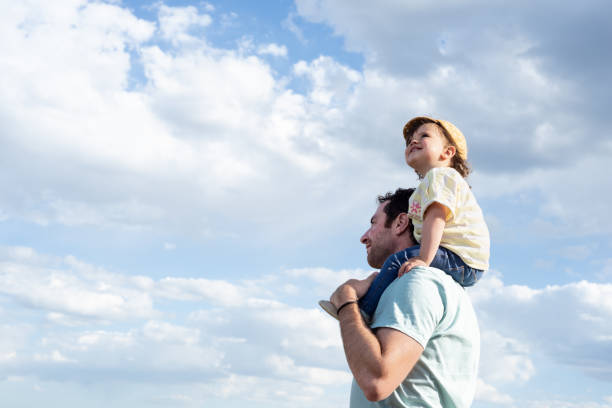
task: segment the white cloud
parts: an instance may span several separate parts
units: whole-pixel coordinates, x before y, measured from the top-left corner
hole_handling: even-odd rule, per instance
[[[529,343],[525,343],[516,339],[504,337],[495,331],[487,329],[481,331],[481,362],[479,372],[481,377],[485,379],[488,384],[521,383],[529,380],[535,375],[535,367],[530,357]]]
[[[0,355],[0,364],[3,363],[13,360],[16,358],[17,354],[15,351],[11,351],[9,352],[5,352],[1,354]]]
[[[164,250],[168,251],[172,251],[176,249],[176,244],[168,242],[165,242],[163,245]]]
[[[115,349],[120,348],[133,347],[136,343],[136,339],[133,333],[110,332],[100,330],[93,332],[85,332],[79,335],[75,342],[81,350],[87,350],[93,347],[98,347],[101,345],[105,345],[106,347]]]
[[[213,12],[215,10],[215,6],[212,4],[207,2],[203,2],[199,4],[201,4],[205,11],[209,12]]]
[[[467,20],[456,19],[456,5],[447,4],[433,8],[424,3],[387,2],[382,6],[365,2],[350,5],[340,2],[302,0],[296,2],[297,13],[308,21],[325,23],[341,36],[349,50],[362,52],[366,59],[363,72],[365,82],[359,85],[351,104],[346,108],[345,133],[358,137],[399,134],[401,127],[409,117],[423,113],[445,118],[457,123],[467,136],[471,160],[477,172],[479,197],[508,196],[521,192],[544,198],[535,208],[547,216],[534,228],[548,236],[558,235],[558,227],[582,234],[609,233],[612,228],[603,206],[606,200],[584,200],[590,195],[599,197],[601,191],[612,191],[609,178],[605,177],[606,160],[610,153],[607,119],[602,119],[599,109],[575,109],[572,101],[587,101],[609,87],[607,79],[600,82],[601,74],[585,78],[573,70],[563,71],[563,67],[574,66],[575,59],[565,46],[580,52],[583,43],[597,43],[606,29],[595,22],[605,6],[592,4],[583,10],[582,17],[593,30],[579,34],[583,41],[572,40],[570,44],[562,40],[573,35],[561,24],[541,24],[541,19],[525,17],[523,8],[473,2],[460,4]],[[557,8],[556,14],[561,21],[575,21],[573,6]],[[376,145],[390,157],[399,148],[383,142]],[[590,65],[597,71],[610,56],[606,54]],[[509,16],[505,23],[490,23],[500,13]],[[439,51],[441,39],[445,42],[443,56]],[[382,78],[374,88],[374,76]],[[360,136],[359,128],[369,131]],[[575,214],[589,214],[579,218]]]
[[[209,302],[214,305],[221,305],[227,307],[242,307],[248,299],[248,290],[222,280],[192,279],[166,277],[160,280],[157,285],[156,295],[161,297],[180,300],[203,300]]]
[[[601,270],[598,274],[599,279],[609,279],[612,275],[612,258],[608,258],[603,260],[603,266]]]
[[[297,269],[288,269],[285,273],[290,280],[306,280],[311,281],[316,284],[314,291],[321,299],[327,299],[338,286],[348,280],[354,278],[359,279],[363,279],[370,275],[373,271],[355,270],[334,270],[327,268],[301,268]]]
[[[235,26],[237,23],[238,14],[234,12],[229,12],[231,13],[223,13],[221,16],[220,22],[223,27],[228,27]]]
[[[305,43],[307,42],[302,30],[296,22],[296,14],[291,11],[286,18],[282,23],[283,27],[285,28],[295,35],[300,42]]]
[[[190,28],[207,26],[209,19],[194,8],[159,7],[160,35],[175,42],[171,50],[146,42],[158,38],[153,23],[136,18],[125,9],[113,5],[93,3],[79,9],[76,3],[51,10],[49,5],[33,19],[27,15],[36,11],[23,5],[19,13],[4,19],[4,32],[2,72],[3,95],[0,99],[0,116],[8,118],[3,123],[5,165],[10,178],[0,180],[10,193],[4,195],[0,203],[3,218],[23,219],[44,226],[55,225],[124,228],[146,231],[158,226],[198,235],[215,234],[225,220],[227,195],[239,190],[250,197],[252,209],[243,219],[268,226],[270,186],[284,191],[317,190],[311,201],[335,188],[328,180],[312,179],[325,173],[341,174],[333,170],[348,164],[348,158],[357,152],[337,142],[327,129],[330,123],[337,125],[338,112],[312,104],[313,100],[284,88],[284,79],[277,80],[267,63],[252,55],[212,48],[199,38],[201,47],[188,47],[181,42],[190,35]],[[328,58],[305,66],[302,74],[317,81],[313,97],[337,102],[348,98],[358,74]],[[134,67],[141,64],[145,75],[133,89],[128,89]],[[294,205],[312,209],[312,202],[290,193]],[[298,224],[283,222],[279,224],[297,229],[310,223],[306,216]],[[24,186],[22,191],[8,187],[16,182]],[[61,50],[50,52],[58,43],[64,44]],[[266,49],[282,53],[283,47]],[[313,216],[317,211],[301,211]],[[230,227],[226,233],[235,234]]]
[[[86,382],[88,374],[122,371],[119,376],[127,380],[150,381],[180,374],[184,379],[205,378],[221,380],[229,375],[253,376],[301,383],[308,387],[325,387],[348,382],[350,377],[343,362],[337,325],[319,310],[294,307],[272,299],[274,289],[267,287],[268,281],[248,281],[238,285],[227,281],[202,279],[164,278],[156,282],[148,278],[115,274],[72,257],[46,257],[26,248],[3,248],[4,258],[1,267],[2,292],[11,306],[11,312],[4,315],[9,321],[23,314],[45,316],[57,325],[37,324],[32,328],[8,324],[0,346],[0,356],[5,367],[11,368],[20,364],[35,373],[39,364],[45,364],[43,377],[56,375]],[[213,307],[194,312],[192,305],[182,313],[180,303],[185,302],[202,302]],[[167,305],[164,310],[153,309],[153,298]],[[302,278],[295,277],[276,284],[283,285]],[[146,308],[138,303],[147,298]],[[68,362],[73,368],[65,372]],[[19,309],[20,302],[28,307]],[[186,323],[178,322],[185,316]]]
[[[490,385],[479,379],[477,385],[475,400],[489,403],[500,404],[509,404],[513,402],[513,398],[509,395],[499,392],[494,386]]]
[[[143,328],[143,334],[146,339],[157,342],[169,344],[190,345],[197,344],[200,339],[200,332],[196,329],[181,327],[164,322],[154,321],[148,321]]]
[[[288,52],[286,46],[270,43],[271,44],[261,45],[258,49],[258,54],[265,55],[269,55],[277,57],[287,57]]]
[[[253,230],[272,229],[264,218],[274,211],[281,211],[280,205],[271,208],[268,199],[272,185],[294,199],[292,204],[303,216],[298,223],[279,222],[285,228],[301,229],[327,208],[320,197],[338,198],[337,185],[367,191],[409,182],[412,172],[402,163],[400,129],[410,113],[444,113],[460,119],[460,124],[472,140],[477,161],[481,150],[511,152],[517,149],[489,149],[491,140],[472,119],[455,108],[469,102],[471,110],[482,112],[507,100],[521,108],[526,97],[533,103],[533,93],[547,100],[561,101],[572,87],[561,80],[552,87],[550,78],[536,59],[524,54],[533,44],[519,36],[503,43],[503,48],[522,62],[518,67],[502,56],[491,58],[492,72],[497,66],[512,67],[512,87],[493,101],[488,84],[474,81],[465,67],[450,63],[431,66],[419,75],[393,75],[370,61],[360,73],[327,56],[295,64],[293,75],[307,80],[309,92],[303,96],[285,88],[285,78],[279,79],[265,62],[248,53],[213,48],[199,37],[200,47],[189,47],[178,41],[168,50],[147,42],[155,37],[154,24],[137,18],[119,6],[105,5],[99,12],[108,19],[95,18],[97,5],[91,4],[79,11],[40,14],[45,24],[29,24],[27,37],[18,26],[29,12],[26,8],[6,22],[5,33],[21,46],[3,45],[7,62],[3,67],[6,97],[1,105],[8,139],[5,164],[13,176],[1,202],[3,218],[20,218],[43,225],[123,227],[144,231],[159,227],[201,236],[213,236],[221,230],[236,235],[240,224],[220,229],[229,206],[217,205],[238,190],[251,199],[252,212],[242,220],[257,223]],[[612,229],[601,200],[565,199],[565,191],[554,181],[563,178],[569,188],[594,190],[610,183],[592,170],[603,164],[605,154],[600,161],[589,158],[561,171],[557,168],[511,176],[479,168],[476,186],[482,198],[508,195],[523,190],[541,191],[545,198],[539,210],[548,217],[532,227],[548,235],[555,234],[554,224],[564,225],[579,210],[593,215],[580,219],[579,231],[593,232]],[[205,28],[210,19],[193,7],[177,8],[159,6],[160,31],[175,39],[188,34],[190,27]],[[533,122],[524,137],[534,136],[528,146],[534,152],[547,146],[551,137],[576,119],[548,120]],[[135,50],[145,74],[141,85],[128,91],[127,84],[135,63],[126,50]],[[65,44],[62,56],[45,55],[50,40]],[[333,207],[330,219],[355,211],[358,196],[342,211]],[[495,144],[514,142],[517,135],[504,133],[495,138]],[[20,194],[8,188],[16,179],[28,187]],[[305,189],[318,192],[307,202],[296,193]],[[577,129],[569,129],[563,137],[575,141]],[[518,113],[498,125],[508,128]],[[104,37],[105,24],[110,24],[111,38]],[[32,166],[12,158],[27,156]],[[73,25],[79,26],[79,38],[74,41]],[[46,26],[53,27],[53,36],[46,36]],[[585,182],[581,174],[595,174]],[[556,142],[553,149],[568,150]],[[20,66],[26,61],[28,76]]]
[[[220,365],[223,358],[223,351],[199,342],[198,329],[177,326],[165,322],[149,321],[140,328],[135,327],[127,331],[107,331],[103,330],[59,333],[47,332],[42,347],[51,351],[33,353],[31,362],[24,358],[25,363],[43,362],[47,364],[70,362],[74,365],[70,372],[62,372],[62,366],[50,365],[45,371],[51,375],[60,372],[74,381],[87,381],[87,374],[96,377],[96,373],[113,372],[125,381],[155,381],[157,377],[169,379],[172,375],[181,375],[186,381],[194,381],[199,374],[202,379],[211,376],[223,376],[223,370]],[[36,364],[31,369],[36,370]],[[104,355],[103,359],[98,357]]]
[[[349,104],[348,98],[352,96],[353,87],[360,82],[362,78],[360,73],[336,62],[331,57],[321,56],[310,63],[303,61],[298,62],[294,67],[294,71],[297,76],[307,76],[311,81],[313,87],[310,93],[310,98],[315,102],[324,106],[333,105],[331,103],[344,105]]]
[[[20,248],[16,251],[7,250],[18,255],[13,259],[1,259],[0,264],[0,293],[28,306],[57,313],[49,316],[56,321],[66,314],[81,319],[124,319],[154,316],[153,303],[149,295],[132,286],[130,280],[80,262],[73,257],[68,257],[64,260],[56,259],[48,266],[35,264],[37,259],[44,258],[35,254],[33,250],[31,256],[23,258],[24,249]],[[29,263],[30,259],[34,259],[35,263]]]
[[[148,229],[150,225],[159,221],[164,215],[163,209],[142,203],[134,200],[101,205],[96,208],[92,208],[91,205],[80,202],[70,202],[60,199],[50,198],[48,203],[51,213],[50,220],[68,226],[92,225],[99,226],[121,226],[132,229]],[[49,223],[46,220],[44,224]]]
[[[578,401],[580,402],[557,400],[542,400],[540,401],[533,401],[529,402],[527,406],[530,408],[608,408],[612,407],[610,401],[599,402],[595,401]]]
[[[54,350],[47,354],[40,354],[38,353],[33,355],[34,361],[41,362],[66,363],[73,363],[77,361],[68,358],[64,356],[59,350]]]
[[[352,379],[352,375],[344,371],[324,369],[316,367],[298,367],[292,359],[286,356],[270,355],[266,360],[266,366],[274,372],[279,377],[291,379],[315,385],[322,385],[335,384],[339,382],[349,383]]]
[[[180,43],[192,43],[197,41],[197,37],[193,36],[189,32],[192,27],[206,27],[212,23],[212,18],[207,14],[200,15],[196,7],[192,6],[182,7],[170,7],[162,4],[159,8],[158,18],[159,22],[159,28],[162,37],[176,45]]]
[[[299,0],[283,24],[305,45],[314,48],[300,21],[326,22],[348,51],[359,51],[365,60],[362,69],[340,61],[344,56],[324,56],[295,63],[291,72],[275,72],[264,57],[298,55],[274,38],[261,39],[242,31],[236,36],[248,40],[234,49],[217,48],[207,36],[209,30],[241,30],[242,17],[225,8],[213,27],[213,4],[172,8],[157,2],[155,22],[138,18],[120,2],[30,1],[5,6],[0,14],[0,132],[2,136],[0,218],[10,235],[14,220],[50,232],[59,224],[67,231],[98,237],[100,230],[117,229],[137,237],[161,236],[155,247],[172,250],[171,236],[253,244],[271,248],[300,247],[301,240],[319,241],[345,239],[337,231],[368,220],[376,193],[417,182],[402,160],[401,128],[410,115],[426,113],[454,120],[467,135],[474,168],[473,186],[480,200],[524,199],[526,226],[519,225],[513,201],[491,211],[497,242],[509,235],[576,239],[560,244],[566,258],[587,261],[605,283],[612,274],[610,260],[600,254],[612,225],[607,215],[611,180],[606,171],[611,150],[606,102],[609,95],[608,51],[592,53],[587,46],[608,37],[609,25],[592,19],[595,14],[610,15],[599,7],[582,7],[578,16],[570,4],[556,5],[554,20],[534,6],[526,16],[523,2],[504,10],[505,20],[499,23],[499,3],[451,2],[433,10],[427,2],[350,3]],[[287,400],[291,406],[346,405],[346,372],[336,324],[315,307],[313,299],[327,297],[336,284],[367,271],[306,268],[235,282],[228,279],[120,275],[72,257],[51,257],[27,247],[0,248],[0,289],[4,326],[0,328],[0,373],[87,381],[93,375],[147,382],[170,378],[201,381],[199,395],[167,392],[166,399],[201,405],[201,395],[238,396],[270,407],[270,401]],[[506,284],[493,271],[471,291],[483,326],[483,356],[479,400],[503,404],[521,399],[505,390],[538,378],[537,357],[610,381],[610,285],[585,281],[538,287]],[[580,402],[519,402],[527,406],[580,406]],[[586,402],[581,406],[605,407],[609,402]],[[341,384],[335,389],[332,378],[337,374]],[[468,20],[455,19],[459,9]]]
[[[27,340],[33,331],[33,327],[27,325],[22,322],[14,324],[9,324],[8,322],[0,326],[0,368],[19,363],[22,353],[27,347]],[[4,319],[8,320],[6,313],[2,313]]]
[[[145,230],[152,226],[182,229],[198,235],[214,234],[219,228],[195,214],[223,215],[226,209],[213,205],[237,189],[252,198],[255,219],[269,212],[267,198],[272,184],[279,190],[291,192],[306,188],[324,195],[359,178],[361,190],[380,185],[406,184],[410,171],[402,164],[400,129],[412,113],[436,113],[457,121],[468,136],[478,174],[476,186],[483,198],[509,195],[521,190],[540,192],[546,199],[538,205],[540,213],[547,215],[533,228],[552,236],[556,224],[566,225],[575,213],[588,213],[573,230],[589,233],[612,230],[602,200],[583,200],[581,193],[566,199],[565,191],[604,191],[611,181],[596,169],[605,167],[606,154],[593,158],[593,151],[572,145],[577,158],[560,170],[560,160],[572,142],[594,133],[578,126],[584,118],[563,111],[565,104],[577,91],[574,83],[551,72],[536,51],[539,42],[519,29],[487,28],[493,36],[478,40],[474,52],[482,66],[478,72],[456,60],[473,34],[450,25],[444,32],[446,59],[403,65],[402,70],[392,70],[385,60],[394,57],[393,63],[408,57],[400,52],[389,53],[388,33],[379,27],[393,26],[402,32],[419,28],[394,22],[430,13],[425,5],[353,5],[347,13],[340,4],[300,1],[297,5],[298,14],[313,21],[325,21],[368,56],[362,73],[325,56],[295,64],[293,75],[307,80],[309,92],[303,96],[285,88],[287,78],[278,78],[265,62],[248,53],[215,48],[193,32],[211,25],[211,17],[194,7],[158,7],[158,25],[135,17],[127,9],[111,4],[77,2],[36,7],[27,2],[7,13],[3,25],[3,96],[0,100],[7,168],[12,176],[0,203],[2,218],[23,218],[39,224],[118,226]],[[135,89],[126,90],[140,64],[146,73]],[[325,207],[318,201],[306,204],[296,199],[294,204],[318,213]],[[272,42],[263,50],[283,55],[286,49]],[[28,188],[18,194],[8,187],[17,180]],[[168,49],[154,45],[162,37],[174,44]],[[506,173],[515,169],[518,162],[525,174]],[[372,32],[372,23],[386,21]],[[65,44],[57,51],[49,44]],[[395,50],[411,49],[412,42]],[[367,170],[356,164],[370,162]],[[424,50],[421,44],[410,55]],[[513,148],[522,140],[522,149]],[[179,195],[183,200],[167,199]]]
[[[229,281],[169,277],[158,280],[114,274],[70,256],[62,258],[42,255],[30,248],[3,248],[3,292],[16,301],[29,300],[35,309],[23,309],[22,313],[52,312],[60,322],[66,315],[86,319],[69,326],[23,326],[19,335],[12,324],[4,327],[14,333],[0,341],[1,362],[10,375],[16,366],[26,367],[19,373],[37,372],[44,365],[43,379],[56,375],[81,381],[96,373],[113,372],[124,381],[155,381],[170,377],[199,382],[202,389],[216,388],[214,395],[227,398],[244,398],[247,392],[257,386],[262,400],[279,396],[269,384],[283,382],[287,390],[298,388],[312,392],[299,391],[294,397],[301,405],[318,401],[342,383],[347,388],[350,378],[342,351],[337,323],[315,307],[302,308],[276,300],[276,288],[299,284],[301,291],[313,292],[313,286],[333,286],[349,277],[363,277],[369,272],[356,270],[335,271],[324,268],[291,269],[275,277],[233,283]],[[610,285],[580,282],[540,289],[505,284],[494,270],[469,291],[479,315],[482,337],[481,365],[477,401],[505,405],[516,403],[517,398],[504,391],[506,387],[533,381],[539,376],[534,359],[548,358],[555,363],[573,367],[604,379],[609,378],[606,347],[612,334],[604,323],[612,316]],[[162,301],[166,306],[161,310],[146,309],[147,313],[135,313],[130,310],[115,312],[97,297],[101,294],[127,299],[146,297]],[[30,292],[16,290],[17,278],[25,276],[29,283],[40,282],[40,287],[33,287],[38,303],[27,297]],[[73,292],[87,294],[79,299],[80,310],[73,306]],[[46,300],[59,289],[65,289],[54,303]],[[595,349],[598,361],[590,360],[584,351]],[[230,388],[238,378],[247,381],[242,387]],[[204,302],[204,308],[193,312],[193,302]],[[554,324],[557,314],[564,314],[563,324]],[[10,320],[14,315],[5,311],[3,315]],[[27,274],[36,274],[36,278],[27,278]]]
[[[165,406],[169,405],[174,406],[191,406],[196,405],[199,401],[191,396],[182,394],[175,394],[171,395],[163,395],[152,398],[153,402]]]
[[[609,381],[612,377],[608,362],[604,356],[609,355],[611,330],[603,323],[612,317],[612,285],[608,284],[583,281],[560,285],[553,285],[540,289],[534,289],[519,285],[504,285],[499,276],[494,273],[490,273],[469,292],[474,302],[485,338],[488,330],[496,331],[493,337],[504,336],[491,342],[498,345],[489,347],[494,352],[500,347],[511,350],[511,354],[504,357],[507,370],[502,377],[495,378],[493,369],[487,371],[490,378],[496,381],[520,380],[525,381],[535,373],[533,363],[526,356],[526,351],[546,356],[559,364],[568,365],[591,376]]]
[[[211,395],[233,400],[244,397],[249,404],[263,404],[260,406],[268,406],[284,401],[289,405],[293,407],[307,408],[315,405],[319,407],[330,408],[345,405],[348,398],[346,388],[340,398],[336,395],[328,395],[323,387],[289,381],[282,378],[276,379],[269,379],[252,376],[246,376],[232,375],[232,376],[201,388],[206,395]]]
[[[79,1],[72,4],[56,2],[49,4],[44,1],[40,4],[22,3],[3,14],[3,37],[9,41],[3,42],[2,51],[5,57],[1,66],[3,73],[2,83],[5,88],[3,104],[12,100],[13,104],[2,108],[16,107],[17,118],[25,119],[19,109],[27,106],[29,110],[48,115],[59,114],[66,109],[84,109],[98,103],[96,91],[113,90],[125,86],[126,74],[130,61],[125,48],[135,46],[150,38],[153,33],[153,24],[136,18],[126,10],[116,6],[100,3],[83,4]],[[65,47],[49,47],[48,44],[64,43]],[[80,95],[76,101],[74,95]],[[38,119],[50,119],[45,116]],[[38,74],[44,72],[44,77]]]

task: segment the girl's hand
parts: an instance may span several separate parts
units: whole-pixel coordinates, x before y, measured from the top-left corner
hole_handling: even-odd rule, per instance
[[[428,264],[418,257],[414,257],[403,263],[398,272],[398,278],[402,276],[413,268],[417,266],[423,266],[427,267],[429,265]]]

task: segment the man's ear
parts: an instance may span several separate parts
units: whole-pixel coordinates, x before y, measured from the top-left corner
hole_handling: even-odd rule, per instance
[[[402,234],[408,229],[410,220],[407,213],[400,213],[396,218],[393,224],[394,228],[394,232],[398,235]]]

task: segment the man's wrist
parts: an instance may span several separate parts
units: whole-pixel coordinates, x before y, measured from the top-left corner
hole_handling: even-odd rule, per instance
[[[350,307],[350,305],[357,304],[358,304],[358,300],[350,300],[340,305],[337,309],[337,314],[339,317],[341,310],[342,310],[347,307]]]
[[[357,294],[352,286],[345,284],[338,288],[332,297],[331,301],[334,305],[338,309],[344,305],[349,302],[357,302],[358,300]]]

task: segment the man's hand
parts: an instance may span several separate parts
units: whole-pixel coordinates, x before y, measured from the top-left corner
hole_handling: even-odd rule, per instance
[[[402,276],[413,268],[417,266],[423,266],[427,267],[429,265],[428,264],[418,257],[415,257],[411,258],[407,261],[403,263],[398,272],[398,278]]]
[[[348,301],[357,300],[363,296],[364,296],[376,276],[379,272],[374,272],[364,280],[351,279],[338,287],[331,296],[330,300],[337,308]]]
[[[415,339],[404,333],[392,328],[382,327],[372,331],[367,325],[357,307],[349,307],[339,318],[341,335],[348,364],[358,385],[368,400],[373,401],[380,401],[388,397],[399,385],[411,371],[423,352],[423,348]],[[339,286],[329,300],[337,307],[348,302],[356,300],[366,293],[377,273],[373,273],[367,278],[363,280],[352,279]]]

